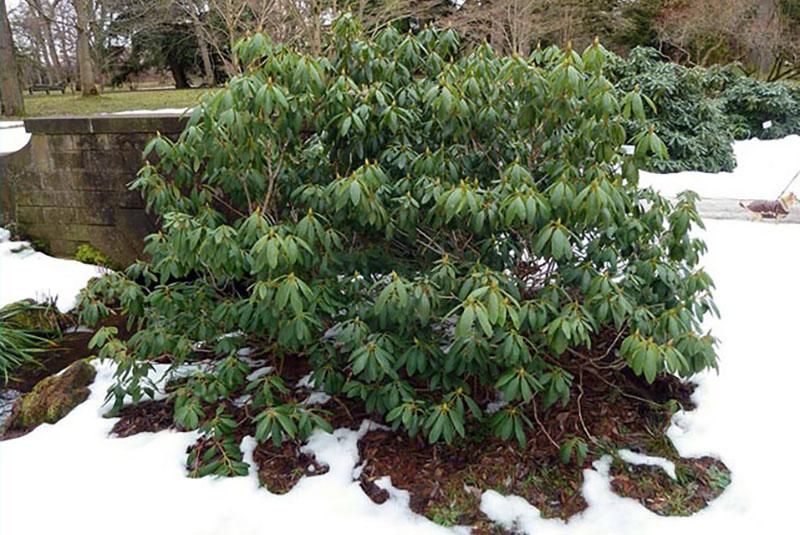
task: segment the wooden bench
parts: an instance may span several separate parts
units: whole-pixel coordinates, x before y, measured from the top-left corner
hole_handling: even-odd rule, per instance
[[[66,82],[62,82],[57,84],[34,84],[29,87],[28,90],[31,95],[35,92],[39,92],[43,91],[49,95],[51,91],[59,91],[64,95],[66,88]]]

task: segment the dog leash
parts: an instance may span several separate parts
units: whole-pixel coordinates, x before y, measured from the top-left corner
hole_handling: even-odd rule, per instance
[[[800,177],[800,170],[798,170],[798,171],[794,176],[787,184],[778,196],[779,199],[788,189],[795,180],[799,177]]]

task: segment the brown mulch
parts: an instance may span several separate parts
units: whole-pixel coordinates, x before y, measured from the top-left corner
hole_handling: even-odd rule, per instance
[[[377,431],[367,434],[359,443],[360,454],[365,463],[360,485],[377,504],[388,499],[388,493],[375,485],[374,481],[387,474],[396,488],[409,491],[412,510],[445,525],[472,525],[480,533],[494,530],[479,510],[480,492],[490,489],[523,497],[540,510],[543,517],[565,519],[585,509],[587,505],[580,492],[583,480],[582,470],[601,454],[623,447],[639,448],[663,445],[671,414],[661,405],[671,399],[687,410],[693,407],[690,397],[693,386],[672,377],[661,377],[652,386],[630,374],[615,372],[614,378],[587,373],[574,379],[584,393],[574,392],[566,408],[556,405],[548,409],[538,408],[539,424],[535,422],[535,415],[530,415],[535,427],[528,430],[526,447],[520,448],[515,442],[503,442],[490,436],[481,436],[476,428],[466,434],[477,438],[459,444],[430,446],[422,438],[412,439],[401,433]],[[559,450],[551,441],[561,444],[572,435],[583,438],[590,447],[590,454],[582,466],[561,464]],[[568,367],[578,368],[577,356],[565,356],[561,360]],[[482,406],[489,400],[477,399]],[[620,386],[613,387],[602,379]]]
[[[619,495],[635,499],[651,511],[663,516],[688,516],[701,510],[720,495],[730,482],[730,472],[724,464],[718,460],[710,457],[700,458],[675,458],[677,480],[673,480],[659,467],[629,464],[617,459],[611,466],[612,488]]]
[[[410,509],[442,523],[453,525],[469,525],[486,528],[486,519],[479,510],[480,496],[484,490],[493,489],[505,494],[521,495],[542,511],[544,516],[566,518],[586,508],[586,504],[580,493],[581,479],[579,469],[571,469],[551,459],[545,450],[537,451],[533,445],[523,450],[511,444],[487,437],[456,446],[430,446],[422,440],[415,440],[391,431],[373,431],[359,441],[360,454],[365,463],[361,478],[362,487],[378,503],[388,498],[388,493],[375,487],[374,481],[389,474],[393,487],[410,491]]]
[[[253,454],[258,470],[259,482],[274,494],[283,494],[291,490],[302,477],[313,477],[328,473],[329,466],[318,463],[314,456],[302,452],[297,444],[288,442],[284,443],[281,448],[275,448],[270,442],[258,444]]]
[[[128,437],[143,432],[156,432],[175,427],[173,419],[173,402],[169,400],[148,400],[135,405],[126,406],[113,416],[120,418],[112,428],[111,433],[119,437]]]

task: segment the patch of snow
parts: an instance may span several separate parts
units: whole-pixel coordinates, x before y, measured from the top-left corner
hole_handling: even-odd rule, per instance
[[[30,138],[30,134],[25,129],[22,121],[2,121],[0,124],[0,154],[11,153],[16,152],[23,148],[28,142]]]
[[[321,391],[314,391],[301,403],[304,405],[322,405],[327,403],[331,398],[331,396]]]
[[[314,388],[313,373],[312,371],[300,378],[296,385],[297,388],[305,388],[310,389]]]
[[[675,464],[671,461],[662,457],[650,456],[639,453],[626,449],[620,449],[617,453],[622,460],[630,464],[661,467],[660,468],[674,480],[677,479],[675,468]]]
[[[77,326],[69,327],[63,331],[65,334],[84,333],[92,333],[95,331],[88,327],[79,325]]]
[[[392,484],[390,476],[383,476],[373,481],[378,488],[385,490],[389,493],[390,499],[395,499],[402,503],[403,507],[408,507],[410,500],[410,496],[409,492],[395,487]]]
[[[57,308],[62,312],[67,312],[75,306],[77,296],[91,278],[99,276],[103,273],[103,268],[72,260],[55,258],[33,250],[27,242],[11,241],[7,230],[0,228],[0,307],[23,299],[33,299],[40,302],[55,298]]]
[[[317,430],[303,449],[329,468],[326,474],[302,479],[289,493],[275,496],[260,486],[254,469],[247,477],[190,479],[185,474],[186,449],[195,441],[198,434],[172,431],[144,433],[124,438],[108,436],[117,419],[103,417],[105,392],[112,380],[113,370],[110,364],[100,364],[90,397],[55,425],[43,425],[24,437],[0,442],[0,534],[39,535],[46,533],[68,533],[134,535],[152,532],[191,535],[249,535],[279,533],[424,534],[449,533],[443,528],[413,513],[395,499],[378,506],[365,495],[354,476],[359,458],[357,441],[375,425],[366,421],[358,431],[340,429],[331,434]],[[241,442],[245,461],[253,465],[254,438],[248,436]],[[131,514],[131,504],[147,514]],[[44,503],[48,514],[41,514]]]
[[[238,407],[243,407],[244,405],[248,403],[251,398],[251,394],[245,394],[238,397],[233,400],[233,404]]]
[[[800,136],[792,135],[780,139],[770,140],[752,139],[734,142],[733,147],[737,163],[736,169],[729,173],[706,173],[693,171],[665,174],[642,172],[640,182],[641,187],[652,186],[665,196],[672,197],[685,190],[691,190],[706,198],[751,199],[774,199],[778,197],[785,186],[800,169]],[[788,189],[800,193],[800,178]]]
[[[272,372],[275,368],[271,366],[265,366],[254,371],[250,373],[247,377],[247,381],[253,381]]]
[[[508,401],[502,400],[493,401],[488,403],[485,409],[485,412],[490,415],[497,413],[501,409],[507,405],[508,405]]]
[[[115,112],[104,113],[100,115],[163,115],[161,114],[170,115],[182,115],[192,110],[194,108],[163,108],[159,109],[128,110]]]

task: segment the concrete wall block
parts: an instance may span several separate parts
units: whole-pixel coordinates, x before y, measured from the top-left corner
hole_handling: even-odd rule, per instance
[[[57,170],[71,170],[78,171],[82,170],[87,159],[84,152],[80,150],[66,150],[53,153],[51,156],[55,163],[55,168],[45,170],[49,173],[52,173]]]
[[[82,151],[111,151],[116,149],[116,140],[117,136],[113,134],[98,134],[82,134],[73,136],[76,142],[78,149]]]
[[[74,224],[78,222],[78,209],[71,207],[58,206],[56,207],[45,207],[41,208],[41,222],[45,224],[68,225]]]
[[[2,221],[19,221],[23,231],[33,240],[40,242],[53,254],[71,257],[80,244],[88,243],[106,254],[116,266],[124,267],[142,255],[143,238],[156,229],[156,219],[145,211],[140,192],[129,190],[128,186],[144,163],[142,153],[146,144],[158,131],[175,140],[185,124],[186,119],[175,116],[114,116],[29,119],[25,121],[26,128],[32,135],[30,143],[18,152],[0,157],[0,200]]]
[[[34,168],[40,173],[48,173],[52,172],[57,168],[54,159],[54,154],[50,151],[48,139],[43,136],[32,135],[30,140],[32,163]]]
[[[47,243],[48,253],[55,256],[62,257],[73,257],[78,247],[82,242],[60,239],[52,239]]]
[[[143,210],[147,206],[139,190],[135,191],[125,190],[127,191],[117,193],[117,207],[121,208]]]
[[[105,207],[111,208],[117,205],[117,195],[113,192],[109,192],[89,190],[64,189],[60,190],[29,190],[18,192],[17,197],[17,203],[21,206],[56,207],[69,207],[81,209],[85,211],[99,210]]]
[[[103,228],[112,228],[99,225],[74,224],[64,227],[63,238],[67,240],[91,243],[93,243],[99,234],[103,233]]]
[[[44,220],[42,208],[33,206],[18,206],[16,213],[17,222],[23,225],[36,225],[41,224]]]
[[[76,222],[89,225],[101,225],[110,226],[115,224],[115,209],[111,206],[99,206],[92,209],[79,211]]]
[[[76,136],[70,135],[51,135],[42,137],[46,137],[51,152],[56,153],[68,151],[74,151],[79,149],[77,142]]]

